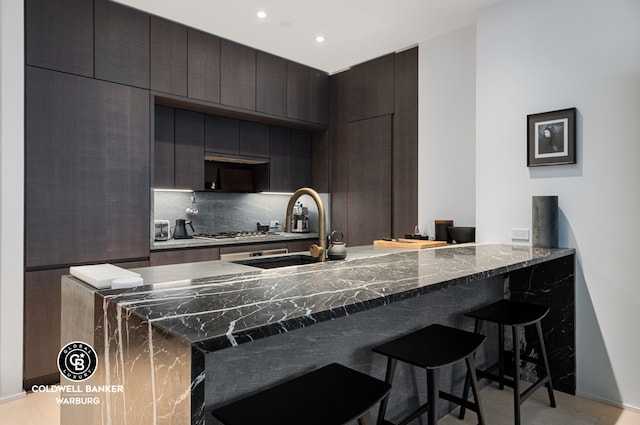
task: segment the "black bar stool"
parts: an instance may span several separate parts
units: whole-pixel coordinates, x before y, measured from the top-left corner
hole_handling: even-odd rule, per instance
[[[485,378],[498,382],[501,390],[506,385],[514,389],[514,425],[521,425],[520,405],[542,385],[547,385],[550,407],[556,407],[550,371],[542,332],[541,321],[549,312],[549,307],[541,305],[507,300],[502,300],[465,314],[475,319],[475,333],[481,333],[483,321],[493,322],[499,325],[499,359],[497,363],[485,370],[477,370],[478,377]],[[535,324],[536,328],[542,362],[538,359],[521,354],[520,341],[524,327]],[[543,373],[535,383],[521,393],[519,388],[520,364],[522,360],[533,363],[543,368]],[[504,326],[512,327],[514,368],[511,372],[512,379],[505,378],[504,355],[505,351],[504,342]],[[463,398],[468,394],[469,382],[467,378]],[[466,411],[463,405],[459,417],[463,419]],[[498,368],[498,374],[491,373]]]
[[[371,425],[370,409],[390,392],[391,385],[337,363],[333,363],[326,366],[213,410],[212,415],[226,425],[248,425],[252,424],[271,425],[341,425],[351,423],[357,419],[360,425]]]
[[[398,360],[427,370],[428,401],[400,421],[397,425],[404,425],[428,411],[428,424],[433,425],[437,424],[437,407],[438,397],[466,407],[476,412],[479,425],[484,425],[482,408],[478,392],[474,361],[474,355],[479,346],[485,341],[485,336],[438,324],[434,324],[403,336],[373,348],[373,351],[388,357],[386,376],[385,381],[391,385]],[[467,397],[461,398],[439,390],[439,376],[440,368],[459,362],[464,359],[467,367],[467,377],[470,381],[474,399],[473,403],[467,400]],[[384,419],[389,398],[388,394],[381,402],[378,418],[378,425],[388,424],[394,425]]]

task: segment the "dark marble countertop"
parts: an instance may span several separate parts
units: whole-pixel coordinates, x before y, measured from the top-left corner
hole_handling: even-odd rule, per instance
[[[211,274],[201,270],[199,276],[210,276],[176,282],[156,283],[126,290],[102,290],[97,292],[123,308],[147,319],[154,325],[186,340],[205,351],[213,351],[314,324],[459,284],[471,284],[475,281],[573,254],[574,249],[542,249],[519,245],[466,245],[420,250],[402,250],[361,247],[352,248],[346,260],[267,270],[235,265],[227,268],[227,272],[215,272],[216,262],[221,267],[231,265],[224,261],[201,263],[211,267]]]

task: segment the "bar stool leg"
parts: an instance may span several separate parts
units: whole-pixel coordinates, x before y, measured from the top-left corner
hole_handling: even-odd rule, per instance
[[[437,425],[438,419],[438,409],[439,387],[439,376],[440,372],[438,368],[434,369],[428,368],[427,371],[428,402],[429,403],[428,418],[428,425]]]
[[[504,363],[504,352],[505,348],[504,337],[504,325],[498,323],[498,339],[499,361],[498,365],[499,371],[498,375],[500,379],[498,380],[500,390],[504,390],[504,376],[505,370]]]
[[[540,321],[536,322],[536,326],[539,342],[540,347],[546,374],[548,375],[548,380],[546,384],[549,396],[550,406],[554,408],[556,407],[555,397],[554,396],[552,383],[551,374],[547,357],[545,345]]]
[[[468,397],[469,389],[471,378],[470,374],[472,370],[468,368],[465,380],[462,399],[467,401]],[[478,334],[481,333],[481,329],[482,327],[483,321],[479,319],[475,319],[474,333]],[[459,419],[464,419],[465,415],[466,409],[465,405],[461,405],[459,415]],[[473,372],[475,376],[475,369],[474,367]],[[474,355],[475,358],[475,352]]]
[[[480,401],[479,392],[477,384],[478,384],[475,368],[474,355],[470,355],[465,360],[467,367],[467,377],[470,377],[472,393],[473,395],[477,410],[478,425],[484,425],[484,415],[482,406]],[[465,402],[468,399],[464,398]]]
[[[513,375],[514,385],[513,391],[514,397],[514,425],[520,425],[521,421],[520,414],[520,408],[521,400],[519,386],[520,374],[519,370],[520,364],[520,326],[512,326],[513,343],[514,361]]]
[[[386,373],[385,378],[385,383],[391,384],[393,380],[394,375],[397,364],[397,359],[392,358],[388,357]],[[390,394],[387,394],[381,401],[378,415],[377,420],[377,425],[381,425],[384,423],[384,419],[386,412],[389,398]]]
[[[462,399],[466,401],[468,398],[469,388],[472,381],[472,379],[470,375],[471,373],[471,369],[470,371],[468,364],[467,367],[468,369],[466,374],[464,386]],[[466,407],[462,404],[460,407],[459,415],[459,419],[462,420],[464,419],[466,411]],[[475,394],[474,397],[475,399]]]

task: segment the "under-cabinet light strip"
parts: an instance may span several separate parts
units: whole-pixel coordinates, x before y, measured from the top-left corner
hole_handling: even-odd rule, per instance
[[[189,193],[193,193],[194,191],[195,190],[187,189],[171,189],[153,188],[154,192],[176,192]]]
[[[260,194],[273,195],[285,195],[289,196],[293,195],[293,192],[273,192],[263,191],[265,192],[260,192]]]

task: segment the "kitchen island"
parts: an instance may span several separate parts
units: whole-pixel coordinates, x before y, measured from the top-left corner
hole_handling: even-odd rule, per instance
[[[166,278],[158,268],[136,269],[145,278],[145,286],[124,290],[97,290],[70,276],[63,277],[63,343],[84,340],[97,349],[100,365],[95,375],[87,381],[93,385],[122,385],[124,392],[93,394],[98,404],[62,407],[62,424],[132,424],[215,423],[209,412],[210,408],[335,360],[382,379],[386,360],[370,352],[371,346],[434,321],[472,330],[473,322],[462,313],[502,297],[548,304],[552,309],[544,324],[555,388],[571,393],[575,392],[574,296],[574,249],[534,249],[528,246],[471,244],[423,250],[404,250],[363,247],[350,248],[347,260],[267,270],[220,261],[164,266],[181,270]],[[410,395],[423,386],[424,374],[399,367],[389,411],[392,420],[405,405],[420,402]],[[490,362],[496,354],[495,344],[485,344],[478,356],[478,364]],[[459,386],[464,374],[454,369],[449,378],[444,375],[441,382]]]

